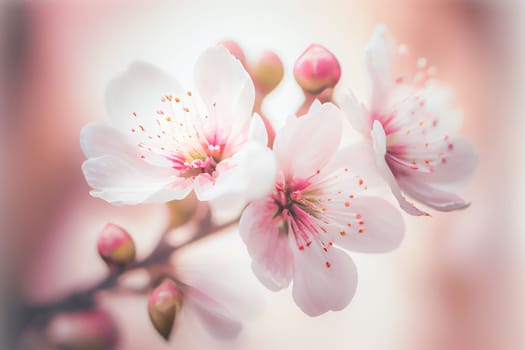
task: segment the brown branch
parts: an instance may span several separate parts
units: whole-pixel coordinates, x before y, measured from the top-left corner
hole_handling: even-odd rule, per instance
[[[99,292],[105,290],[109,290],[116,286],[120,277],[127,273],[138,269],[151,267],[155,265],[166,263],[175,251],[194,242],[216,233],[239,222],[237,218],[221,225],[215,225],[211,223],[211,218],[208,214],[200,223],[196,231],[188,240],[177,246],[172,246],[166,243],[166,235],[170,230],[163,234],[157,245],[149,255],[142,260],[134,263],[122,270],[110,274],[103,279],[91,286],[84,289],[75,291],[66,296],[54,301],[43,304],[32,305],[28,303],[24,305],[18,314],[18,326],[16,330],[19,334],[30,325],[39,328],[44,327],[49,319],[58,312],[89,309],[93,307],[95,303],[95,295]]]

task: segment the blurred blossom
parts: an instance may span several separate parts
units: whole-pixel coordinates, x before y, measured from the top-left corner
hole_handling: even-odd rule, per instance
[[[189,247],[172,259],[173,272],[172,274],[177,283],[169,282],[162,283],[153,293],[169,289],[171,295],[177,299],[177,312],[172,338],[183,338],[189,334],[196,334],[199,338],[211,340],[215,346],[235,343],[245,324],[256,316],[259,312],[260,299],[247,279],[245,269],[240,266],[238,262],[232,265],[224,255],[214,250],[219,248],[222,252],[221,243],[215,242],[215,246],[209,246],[212,250],[196,247]],[[151,304],[154,295],[149,298]]]
[[[450,107],[450,91],[432,79],[433,67],[428,67],[425,58],[420,58],[414,69],[406,71],[395,71],[394,63],[407,68],[406,47],[402,46],[397,47],[384,26],[378,26],[365,51],[365,58],[372,85],[372,95],[368,110],[362,107],[351,94],[343,97],[341,103],[354,127],[368,137],[370,132],[377,160],[377,166],[390,186],[401,207],[410,215],[429,215],[406,200],[401,191],[425,205],[440,211],[449,211],[466,208],[469,204],[453,192],[472,176],[477,162],[477,158],[471,144],[467,141],[455,135],[460,123],[459,113]]]
[[[280,83],[283,78],[284,72],[283,64],[278,55],[271,51],[265,51],[258,59],[257,61],[250,65],[250,69],[249,71],[257,89],[260,89],[262,94],[265,95],[272,91]]]
[[[182,225],[186,223],[193,217],[197,210],[199,202],[194,194],[191,194],[182,200],[176,200],[167,202],[167,206],[169,211],[169,222],[168,227],[175,228]]]
[[[80,350],[110,350],[115,348],[118,339],[116,326],[114,322],[107,313],[99,310],[93,310],[59,314],[53,319],[48,327],[48,337],[53,347],[61,349]]]

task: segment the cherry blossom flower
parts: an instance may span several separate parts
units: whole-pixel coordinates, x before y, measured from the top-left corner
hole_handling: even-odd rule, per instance
[[[378,26],[365,50],[365,58],[372,85],[371,103],[368,110],[358,104],[351,93],[343,97],[340,103],[354,127],[372,140],[379,169],[390,185],[392,192],[406,212],[412,215],[429,215],[406,200],[403,193],[419,202],[440,211],[448,211],[465,208],[470,204],[453,192],[466,182],[475,169],[477,158],[472,146],[465,140],[454,135],[460,123],[460,113],[451,106],[450,91],[434,79],[435,67],[428,66],[425,58],[418,59],[414,67],[410,67],[407,50],[403,45],[397,47],[384,26]]]
[[[253,260],[252,269],[262,284],[274,291],[287,287],[293,279],[293,296],[297,305],[308,315],[315,316],[331,310],[341,310],[349,303],[354,294],[357,282],[357,274],[353,261],[340,248],[361,252],[385,252],[396,248],[402,240],[404,225],[399,210],[380,197],[369,195],[368,184],[358,166],[352,167],[352,158],[358,165],[361,155],[356,146],[338,150],[341,141],[343,116],[341,111],[331,103],[321,105],[317,103],[313,105],[308,114],[300,118],[291,117],[277,134],[274,145],[278,168],[273,192],[263,198],[250,203],[241,216],[239,230]]]
[[[240,63],[223,47],[219,46],[206,50],[198,60],[194,71],[196,91],[183,90],[176,81],[163,71],[147,63],[133,63],[125,72],[110,83],[107,92],[107,107],[113,126],[95,122],[84,127],[81,134],[81,146],[87,158],[82,168],[87,181],[92,188],[91,195],[115,204],[134,204],[148,202],[164,202],[186,197],[193,188],[199,200],[219,199],[225,202],[240,198],[247,200],[260,196],[271,189],[275,170],[275,162],[270,151],[266,146],[266,131],[259,116],[251,117],[254,100],[254,88],[249,76]]]

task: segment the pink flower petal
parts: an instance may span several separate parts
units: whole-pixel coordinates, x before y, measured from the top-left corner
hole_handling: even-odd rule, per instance
[[[214,291],[203,291],[193,287],[187,286],[185,290],[183,309],[186,313],[191,315],[197,318],[203,328],[211,335],[215,337],[228,339],[237,336],[242,329],[242,323],[233,315],[229,312],[229,309],[218,300],[212,297]]]
[[[349,91],[340,98],[339,104],[346,117],[354,129],[360,133],[367,138],[371,137],[370,136],[370,124],[371,120],[369,114],[364,105],[358,102],[356,98],[351,91]]]
[[[155,123],[155,118],[157,110],[161,107],[161,98],[166,95],[172,94],[176,96],[184,94],[184,90],[180,86],[177,81],[167,73],[156,67],[148,63],[142,62],[135,62],[129,66],[127,70],[109,83],[106,93],[106,101],[107,109],[115,127],[126,133],[130,133],[131,129],[137,128],[138,125],[142,125],[147,131],[157,127]]]
[[[268,143],[268,135],[267,130],[263,121],[261,117],[256,113],[255,113],[252,118],[250,125],[249,138],[251,140],[259,142],[262,145],[266,146]]]
[[[428,216],[429,214],[415,207],[412,203],[408,202],[402,194],[397,182],[385,160],[386,148],[386,138],[385,133],[380,122],[374,120],[372,134],[372,138],[376,155],[376,160],[378,169],[390,186],[392,193],[398,201],[402,209],[411,215],[420,216]]]
[[[218,224],[226,223],[238,219],[241,213],[246,206],[247,203],[244,197],[234,193],[229,193],[215,199],[211,199],[208,203],[214,222]]]
[[[412,93],[397,105],[397,110],[386,113],[391,117],[382,117],[384,130],[388,137],[388,143],[387,160],[394,174],[431,173],[447,165],[449,156],[454,156],[453,148],[455,147],[452,133],[456,132],[460,119],[460,113],[452,108],[450,102],[450,92],[445,88],[435,83],[429,84],[422,89]],[[468,160],[465,154],[464,160]]]
[[[375,28],[372,38],[365,49],[365,63],[372,81],[372,100],[370,108],[372,113],[378,112],[386,106],[384,106],[388,99],[388,95],[392,84],[392,68],[396,53],[395,43],[388,32],[385,26],[380,25]]]
[[[397,200],[400,206],[404,211],[410,215],[417,216],[429,216],[430,214],[418,208],[412,203],[408,201],[402,193],[396,181],[391,181],[391,189],[392,193]],[[392,177],[393,180],[393,174]]]
[[[398,182],[404,192],[416,200],[430,207],[440,211],[450,211],[467,208],[470,204],[456,194],[444,191],[433,187],[428,184],[418,181],[410,177],[399,177]]]
[[[195,191],[198,199],[204,201],[221,198],[223,196],[237,195],[246,201],[253,200],[267,194],[272,188],[274,183],[276,168],[275,159],[273,154],[270,149],[258,142],[253,141],[245,144],[233,157],[224,160],[219,163],[212,178],[209,174],[202,174],[196,177],[195,184]]]
[[[433,172],[417,175],[418,181],[427,183],[438,189],[446,191],[454,191],[463,186],[472,176],[476,168],[478,161],[476,154],[472,145],[467,140],[460,138],[451,138],[449,141],[451,146],[444,161],[434,168]]]
[[[339,225],[332,224],[327,227],[333,242],[339,246],[352,251],[371,253],[387,252],[393,250],[399,246],[403,238],[405,226],[404,222],[399,210],[383,199],[378,197],[357,197],[350,202],[349,210],[356,215],[342,215],[339,221]]]
[[[81,130],[80,141],[81,147],[87,158],[92,158],[104,155],[112,155],[136,164],[136,166],[147,170],[150,164],[165,167],[171,167],[172,163],[165,158],[149,151],[147,158],[141,158],[144,152],[144,150],[139,148],[130,136],[104,123],[89,123]],[[137,162],[140,157],[141,161]]]
[[[165,162],[159,157],[148,156],[148,162],[141,158],[139,148],[134,145],[130,137],[105,124],[99,123],[91,123],[83,128],[81,134],[81,146],[84,152],[89,159],[83,163],[82,168],[88,184],[94,189],[90,192],[93,196],[102,198],[109,202],[116,204],[135,204],[143,202],[163,202],[168,200],[184,198],[191,190],[191,181],[176,178],[171,168],[166,166]]]
[[[280,222],[277,218],[273,218],[273,214],[271,204],[267,199],[262,199],[251,204],[246,208],[242,215],[239,226],[240,234],[246,245],[249,253],[253,260],[252,268],[260,281],[269,289],[275,291],[288,287],[292,277],[294,265],[292,252],[289,243],[288,236],[280,226]]]
[[[162,203],[170,200],[181,199],[187,196],[191,190],[191,182],[182,180],[167,174],[168,169],[152,166],[140,161],[131,161],[111,155],[105,155],[99,157],[87,159],[83,164],[82,167],[87,182],[94,189],[89,193],[95,197],[99,197],[113,204],[136,204],[146,202]]]
[[[317,169],[324,167],[329,161],[338,148],[340,144],[342,132],[342,113],[336,106],[330,103],[325,103],[318,108],[299,118],[289,118],[286,124],[279,132],[276,136],[274,144],[274,150],[278,161],[279,167],[287,177],[301,177],[305,178],[315,173]]]
[[[227,133],[227,129],[233,127],[242,127],[251,120],[255,92],[253,84],[248,74],[240,62],[233,56],[223,46],[218,46],[206,50],[199,58],[195,66],[194,74],[196,86],[210,113],[210,118],[217,118],[218,123]]]
[[[389,188],[377,166],[376,161],[376,155],[371,143],[368,141],[359,141],[343,147],[335,153],[330,162],[320,173],[329,176],[334,172],[341,172],[341,169],[348,169],[348,172],[343,173],[344,176],[354,178],[358,176],[366,181],[367,186],[374,190]],[[346,189],[352,182],[348,180],[342,180],[343,183],[339,185],[342,189]],[[323,181],[322,178],[318,180]]]
[[[357,285],[357,273],[355,265],[348,255],[337,248],[331,247],[325,252],[318,246],[313,244],[303,250],[299,250],[295,242],[291,242],[295,260],[295,267],[293,287],[293,296],[296,303],[301,309],[305,313],[310,316],[317,316],[329,311],[336,311],[341,310],[347,306],[354,295]],[[295,240],[291,235],[289,240]]]
[[[82,150],[87,158],[98,157],[109,153],[120,156],[132,156],[139,157],[140,153],[138,148],[133,146],[132,140],[122,133],[118,131],[109,125],[104,123],[89,123],[81,129],[80,142]]]

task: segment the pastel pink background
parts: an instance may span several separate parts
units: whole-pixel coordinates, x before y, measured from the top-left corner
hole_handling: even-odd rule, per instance
[[[522,99],[523,81],[523,3],[517,1],[427,0],[285,1],[281,0],[253,1],[234,0],[212,1],[41,1],[4,2],[0,16],[4,37],[0,47],[3,63],[1,72],[2,138],[3,235],[2,254],[5,273],[0,282],[7,290],[2,303],[14,314],[19,300],[46,301],[102,278],[106,269],[96,253],[96,235],[108,220],[126,227],[137,242],[139,258],[149,252],[163,228],[166,212],[162,205],[115,207],[90,197],[80,169],[83,158],[79,145],[79,129],[89,121],[108,120],[103,101],[106,83],[134,59],[145,59],[167,69],[183,82],[191,83],[193,62],[203,49],[224,39],[236,39],[251,59],[268,47],[280,54],[285,64],[285,80],[262,106],[276,125],[301,104],[301,94],[292,77],[293,62],[307,45],[315,41],[331,49],[340,58],[343,74],[342,87],[350,87],[364,98],[367,90],[361,52],[376,23],[385,23],[398,39],[437,66],[439,76],[455,88],[458,103],[464,110],[463,134],[472,140],[480,155],[479,169],[461,194],[473,202],[468,210],[448,214],[435,213],[432,218],[407,218],[408,230],[404,244],[393,253],[381,255],[354,254],[360,277],[357,293],[347,310],[309,319],[294,304],[289,290],[274,294],[250,280],[265,301],[264,312],[247,324],[245,330],[233,344],[214,343],[189,331],[179,333],[166,345],[149,324],[144,297],[103,295],[99,301],[116,319],[121,330],[120,349],[302,349],[402,349],[511,350],[525,348],[525,290],[524,163]],[[249,259],[235,229],[200,245],[194,259],[212,254],[208,263],[249,267]],[[5,327],[13,314],[5,313]]]

